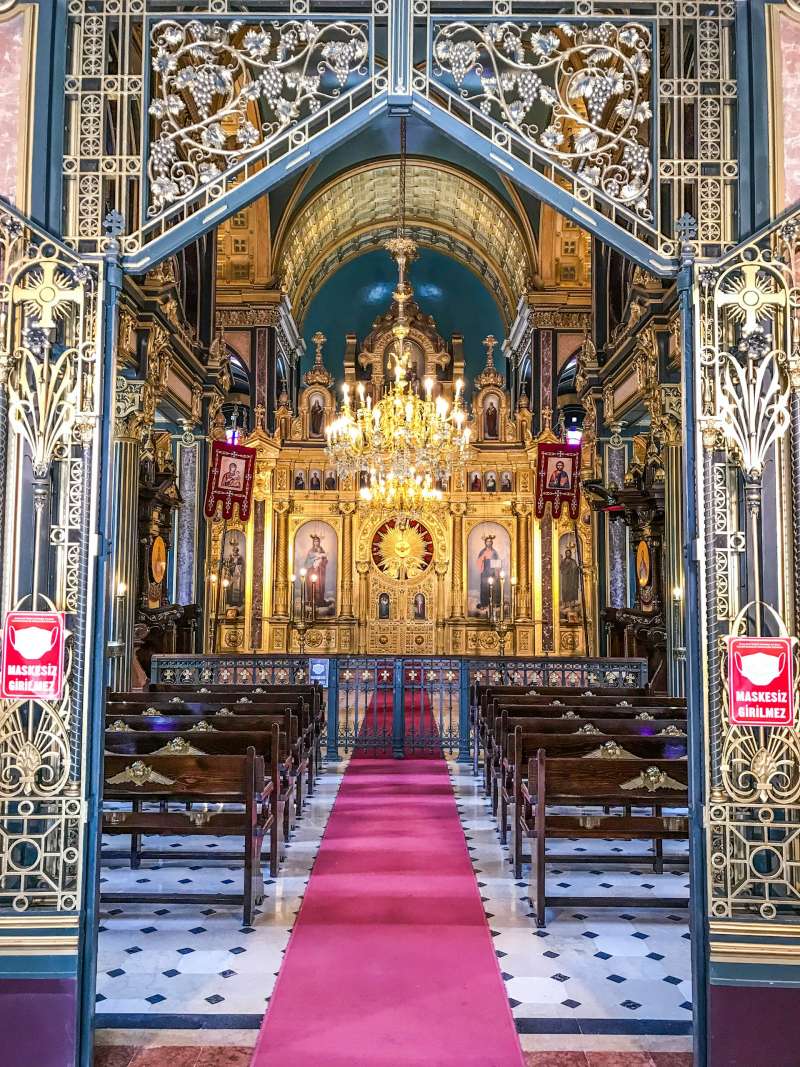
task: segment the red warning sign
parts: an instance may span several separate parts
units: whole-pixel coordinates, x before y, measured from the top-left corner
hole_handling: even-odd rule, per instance
[[[9,611],[6,615],[2,643],[2,662],[0,666],[0,696],[13,699],[35,698],[55,701],[61,698],[64,682],[65,617],[61,612]]]
[[[794,716],[792,641],[788,638],[732,637],[728,643],[729,687],[729,720],[731,724],[766,726],[794,726]]]

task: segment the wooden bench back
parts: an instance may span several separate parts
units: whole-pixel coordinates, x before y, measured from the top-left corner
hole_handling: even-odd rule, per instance
[[[608,759],[661,760],[685,759],[687,754],[686,739],[608,735],[599,737],[576,734],[558,735],[537,733],[529,734],[518,728],[508,736],[508,757],[522,765],[534,757],[539,749],[544,749],[548,759],[566,757]]]
[[[267,695],[275,693],[288,693],[303,696],[318,712],[324,705],[324,691],[319,683],[298,683],[276,684],[259,683],[255,685],[229,684],[203,684],[198,687],[189,687],[184,684],[153,683],[146,692],[155,693],[203,695],[223,694],[224,695],[239,694],[251,696]],[[110,694],[114,697],[123,696],[125,694]]]
[[[135,731],[157,734],[181,733],[191,737],[217,733],[270,731],[274,723],[285,731],[292,743],[297,739],[297,719],[291,712],[267,715],[239,715],[227,717],[217,717],[213,715],[165,715],[155,717],[125,714],[106,718],[106,734],[117,733],[123,735]]]
[[[685,806],[687,802],[688,784],[688,764],[686,760],[643,760],[639,761],[596,758],[547,758],[545,750],[541,748],[535,757],[528,760],[528,790],[539,793],[543,781],[546,803],[573,802],[601,805],[607,803],[631,805],[638,802],[650,806]]]
[[[606,734],[647,737],[672,736],[685,739],[687,735],[686,721],[682,719],[662,719],[647,721],[613,718],[568,719],[519,716],[508,711],[506,715],[506,730],[511,733],[518,726],[526,733],[566,735],[599,736]],[[502,720],[502,715],[494,723],[495,735],[500,728]]]
[[[128,755],[132,756],[161,755],[190,755],[195,756],[244,755],[249,747],[253,747],[257,754],[264,757],[265,765],[271,765],[273,741],[277,742],[279,762],[285,760],[289,752],[286,734],[278,728],[277,735],[274,739],[272,731],[234,731],[200,734],[189,732],[106,732],[104,742],[107,755]]]
[[[246,754],[235,755],[107,755],[104,764],[104,798],[108,800],[154,798],[187,800],[191,799],[233,802],[249,802],[255,793],[263,792],[265,785],[265,758],[256,755],[254,747],[249,747]]]

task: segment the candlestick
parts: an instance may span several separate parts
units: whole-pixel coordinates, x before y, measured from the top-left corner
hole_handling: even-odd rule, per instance
[[[301,584],[300,600],[301,618],[305,621],[306,613],[306,578],[307,572],[305,568],[301,568],[299,572],[300,576]]]
[[[316,585],[318,577],[316,573],[311,573],[311,580],[312,585],[311,592],[311,617],[312,623],[315,622],[316,614]]]
[[[505,577],[505,573],[501,571],[500,574],[500,594],[499,617],[501,626],[504,620],[504,599]]]

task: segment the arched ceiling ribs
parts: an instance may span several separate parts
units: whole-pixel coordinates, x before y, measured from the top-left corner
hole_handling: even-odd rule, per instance
[[[443,249],[487,280],[505,317],[513,316],[519,297],[527,291],[536,253],[529,227],[527,232],[520,218],[490,189],[472,176],[443,163],[413,158],[408,160],[406,206],[407,226],[425,244]],[[395,227],[398,215],[399,160],[389,159],[361,165],[334,178],[303,204],[282,232],[275,253],[276,273],[300,319],[308,303],[307,289],[313,276],[316,288],[345,258],[353,258],[353,240]],[[321,276],[320,267],[329,262],[331,270]]]
[[[414,230],[414,238],[420,246],[443,252],[470,269],[480,280],[496,301],[505,325],[509,328],[517,311],[513,295],[504,285],[501,274],[485,255],[456,236],[428,226],[417,226]],[[386,241],[397,233],[394,224],[367,229],[355,234],[323,256],[317,258],[298,287],[299,300],[292,310],[298,326],[302,331],[304,320],[314,296],[327,279],[347,262],[365,253],[382,248]]]

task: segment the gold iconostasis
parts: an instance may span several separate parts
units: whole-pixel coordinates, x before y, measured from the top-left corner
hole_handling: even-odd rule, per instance
[[[496,655],[500,650],[498,620],[507,625],[506,654],[596,655],[597,598],[592,514],[584,501],[576,523],[565,508],[558,519],[533,514],[537,444],[557,441],[550,430],[532,439],[527,398],[513,412],[503,376],[493,363],[494,339],[488,337],[486,366],[473,382],[471,459],[442,489],[442,501],[411,517],[378,512],[361,502],[355,478],[339,479],[325,451],[325,429],[335,415],[337,386],[323,362],[323,337],[317,336],[315,363],[305,376],[295,413],[285,398],[276,415],[276,431],[272,435],[258,427],[243,443],[257,450],[254,502],[249,521],[210,522],[206,572],[217,611],[205,636],[206,652],[283,652],[304,650],[312,654]],[[434,376],[437,390],[449,398],[464,368],[457,337],[448,347],[414,306],[409,338],[419,354],[419,376]],[[391,355],[391,323],[386,315],[360,349],[346,352],[343,378],[353,389],[360,383],[369,395],[379,397]]]

